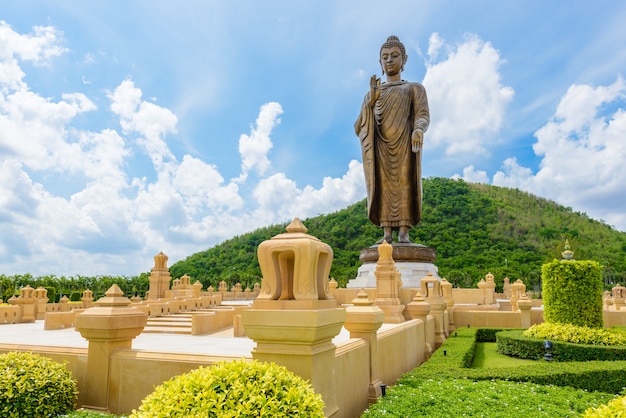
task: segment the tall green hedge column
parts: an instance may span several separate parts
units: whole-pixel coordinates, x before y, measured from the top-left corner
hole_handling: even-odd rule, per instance
[[[595,261],[556,260],[542,266],[542,280],[544,312],[544,318],[546,322],[570,324],[598,328],[603,326],[603,304],[602,300],[603,292],[602,269],[599,263]]]

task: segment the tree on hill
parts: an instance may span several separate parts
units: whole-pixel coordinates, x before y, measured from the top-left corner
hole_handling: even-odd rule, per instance
[[[428,178],[423,180],[423,220],[411,230],[411,240],[435,248],[437,255],[436,263],[440,274],[458,287],[475,287],[478,281],[491,271],[496,277],[496,284],[501,288],[503,278],[522,279],[529,289],[540,290],[541,264],[560,257],[564,240],[569,238],[577,259],[594,259],[603,266],[605,287],[626,280],[626,233],[617,231],[605,224],[557,203],[514,189],[478,184],[444,178]],[[231,286],[237,282],[249,287],[262,278],[255,251],[261,242],[285,231],[287,223],[267,227],[233,238],[207,250],[192,255],[170,267],[173,278],[185,274],[202,282],[205,287],[215,286],[223,279]],[[382,231],[367,220],[366,202],[363,200],[335,213],[314,217],[303,221],[309,233],[330,245],[335,253],[331,274],[343,287],[351,279],[356,277],[360,252],[380,239]]]

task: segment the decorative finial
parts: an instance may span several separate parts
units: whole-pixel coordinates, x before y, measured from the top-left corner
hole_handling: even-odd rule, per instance
[[[571,260],[573,259],[573,255],[574,253],[571,249],[568,239],[567,238],[565,244],[564,249],[565,249],[562,253],[563,259],[567,260]]]
[[[293,220],[286,228],[287,232],[290,233],[306,233],[307,231],[308,230],[300,220],[300,219],[296,217]]]

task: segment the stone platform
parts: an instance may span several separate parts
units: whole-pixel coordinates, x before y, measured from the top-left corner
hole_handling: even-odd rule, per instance
[[[420,280],[430,272],[433,276],[439,278],[438,269],[434,264],[436,257],[434,249],[421,244],[409,243],[392,243],[393,250],[392,255],[395,262],[395,266],[401,274],[402,287],[407,288],[420,288]],[[376,278],[374,274],[378,257],[378,244],[374,245],[361,251],[360,260],[362,263],[358,270],[357,277],[351,280],[347,283],[347,288],[376,288]]]

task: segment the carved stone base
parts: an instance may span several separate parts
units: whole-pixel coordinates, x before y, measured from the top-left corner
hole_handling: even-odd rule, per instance
[[[403,314],[405,307],[404,305],[390,305],[380,304],[379,307],[384,313],[384,323],[392,323],[396,324],[401,323],[405,321]]]
[[[393,250],[392,255],[395,262],[396,269],[401,273],[402,288],[420,288],[420,280],[430,272],[434,277],[439,278],[438,269],[434,264],[436,258],[434,249],[420,244],[406,243],[392,243]],[[358,269],[357,278],[350,280],[347,284],[348,288],[376,288],[376,278],[374,275],[378,258],[378,245],[375,245],[361,251],[360,259],[363,264]]]

